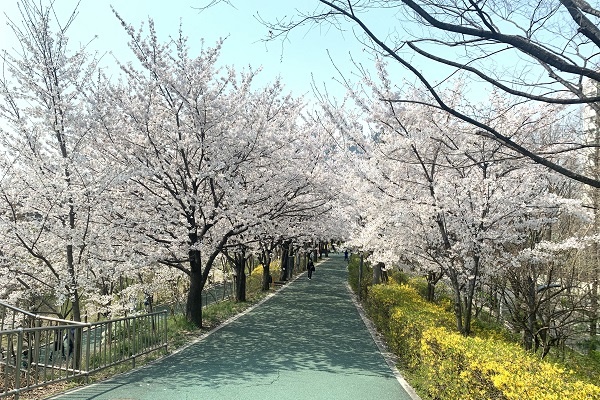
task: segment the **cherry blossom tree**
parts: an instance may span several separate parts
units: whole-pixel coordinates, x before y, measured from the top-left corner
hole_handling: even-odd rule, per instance
[[[298,14],[279,18],[275,21],[264,21],[271,35],[265,40],[288,37],[289,32],[302,26],[329,26],[353,33],[362,49],[391,60],[414,76],[431,97],[425,101],[431,108],[439,108],[472,126],[463,133],[481,135],[492,138],[507,148],[569,178],[595,188],[600,187],[600,182],[592,174],[563,165],[549,153],[541,151],[534,141],[521,141],[505,135],[477,115],[446,102],[443,93],[445,81],[459,73],[477,85],[477,89],[500,90],[513,97],[515,102],[530,101],[554,104],[587,104],[597,108],[598,92],[587,90],[586,85],[596,86],[600,75],[597,71],[597,47],[600,42],[600,32],[597,28],[598,8],[585,2],[571,1],[520,3],[492,2],[445,2],[402,0],[393,1],[365,0],[351,2],[342,0],[318,0],[308,7],[296,10]],[[555,143],[561,153],[567,151],[583,155],[588,147],[596,147],[599,143],[586,141],[580,137],[577,141]],[[406,102],[407,98],[381,98],[382,101]],[[435,65],[435,71],[423,72],[425,66]]]
[[[6,73],[0,81],[0,117],[5,122],[1,137],[2,178],[0,182],[2,247],[4,262],[2,270],[3,280],[20,283],[20,290],[11,295],[30,299],[32,307],[53,311],[63,318],[70,316],[78,322],[82,317],[82,297],[95,292],[98,274],[96,261],[110,252],[108,233],[101,225],[104,200],[116,170],[102,163],[95,146],[96,132],[87,106],[88,98],[93,97],[97,60],[86,53],[85,47],[70,52],[67,33],[77,10],[64,23],[55,19],[52,6],[39,5],[32,1],[25,1],[20,4],[22,26],[9,19],[9,24],[20,44],[20,49],[3,53],[2,58]]]
[[[258,89],[254,81],[258,71],[250,69],[239,73],[232,67],[218,67],[218,58],[222,42],[211,48],[203,48],[198,56],[193,58],[184,34],[161,44],[150,19],[147,34],[142,28],[137,32],[120,19],[130,37],[130,46],[137,60],[136,64],[121,65],[125,78],[121,84],[113,86],[104,124],[120,161],[129,171],[129,180],[123,182],[123,192],[128,191],[131,201],[122,207],[123,224],[137,239],[131,249],[147,263],[157,263],[182,271],[189,277],[190,284],[186,310],[187,317],[200,327],[202,320],[200,296],[212,266],[219,255],[243,233],[246,242],[252,236],[247,232],[266,221],[302,217],[324,207],[327,198],[315,194],[317,187],[310,168],[322,159],[320,134],[303,115],[303,101],[285,94],[280,80]]]
[[[364,84],[373,92],[356,98],[357,104],[370,114],[371,135],[362,141],[363,159],[360,173],[365,183],[362,193],[365,209],[369,210],[367,204],[373,205],[377,211],[364,211],[362,233],[357,239],[363,248],[374,250],[375,261],[389,261],[402,257],[423,270],[433,283],[444,273],[454,293],[457,329],[469,335],[475,297],[484,279],[497,273],[500,267],[512,261],[514,254],[506,249],[520,247],[527,236],[521,227],[525,220],[530,227],[552,223],[558,210],[567,210],[579,203],[559,197],[551,190],[557,179],[514,157],[502,146],[485,138],[456,134],[470,129],[463,122],[442,111],[435,113],[423,105],[422,93],[413,91],[413,95],[396,92],[383,64],[379,64],[380,77],[376,80],[365,76]],[[487,114],[488,124],[512,137],[539,138],[564,116],[564,112],[554,107],[513,107],[500,96],[490,99],[490,105],[475,110],[483,119]],[[459,84],[446,94],[444,101],[459,109],[463,98]],[[413,101],[400,105],[395,102],[380,102],[381,98],[409,98]]]
[[[297,15],[282,17],[274,21],[265,21],[270,33],[268,40],[287,38],[290,31],[301,26],[320,27],[327,26],[353,33],[362,49],[389,59],[413,76],[432,97],[424,100],[430,107],[440,108],[473,126],[462,133],[489,136],[510,149],[575,181],[590,186],[588,201],[598,210],[598,134],[573,136],[553,142],[552,148],[531,138],[506,136],[484,117],[446,101],[443,92],[449,79],[460,74],[477,93],[499,91],[511,96],[513,105],[524,101],[568,105],[584,105],[598,115],[598,51],[600,32],[597,27],[600,14],[597,5],[584,1],[504,2],[491,1],[447,2],[402,0],[394,1],[369,0],[350,2],[339,0],[318,0],[307,8],[299,9]],[[593,337],[597,333],[598,300],[591,300],[594,317],[589,328]],[[590,168],[582,168],[582,162],[564,164],[565,159],[590,158]],[[598,269],[590,277],[598,294]],[[382,101],[406,102],[412,99],[408,98],[381,98]],[[589,252],[591,257],[598,258],[597,246]],[[593,228],[598,232],[598,222]]]

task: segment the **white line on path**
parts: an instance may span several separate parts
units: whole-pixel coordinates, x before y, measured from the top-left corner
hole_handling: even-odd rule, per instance
[[[356,296],[347,282],[346,286],[352,300],[357,310],[378,348],[392,372],[400,384],[413,400],[421,400],[421,398],[404,378],[396,366],[396,356],[388,350],[387,347],[376,330],[372,322],[368,318],[361,304],[357,301]]]

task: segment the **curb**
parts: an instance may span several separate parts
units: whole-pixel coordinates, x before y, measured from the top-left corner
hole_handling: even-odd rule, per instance
[[[392,372],[404,390],[408,393],[412,400],[422,400],[411,385],[406,381],[396,366],[397,358],[394,354],[389,351],[380,334],[378,333],[370,319],[367,317],[363,307],[358,301],[356,296],[347,282],[346,287],[355,306],[360,316],[368,330],[371,336]]]

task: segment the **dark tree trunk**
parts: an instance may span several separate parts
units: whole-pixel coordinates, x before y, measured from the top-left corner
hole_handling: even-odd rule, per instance
[[[262,287],[262,291],[268,291],[272,282],[272,277],[270,271],[270,258],[267,256],[266,260],[263,262],[263,266]]]
[[[202,272],[201,258],[199,250],[189,250],[190,266],[190,273],[189,277],[190,281],[190,286],[187,299],[186,310],[186,319],[198,327],[202,327],[202,292],[205,282]]]
[[[273,280],[270,270],[270,265],[272,260],[271,257],[272,246],[261,246],[261,252],[259,255],[259,260],[263,267],[263,272],[261,286],[261,291],[269,291],[270,287]]]
[[[427,301],[432,302],[434,301],[435,297],[435,284],[434,284],[429,280],[427,280]]]
[[[381,273],[382,263],[378,262],[373,267],[373,278],[372,282],[374,285],[382,283],[381,282]]]
[[[284,243],[282,247],[281,260],[281,276],[279,280],[284,281],[288,280],[288,258],[290,254],[289,247],[290,249],[290,243],[289,241]]]
[[[262,286],[261,287],[262,291],[268,291],[270,288],[270,286],[272,279],[270,272],[270,266],[268,265],[263,265],[263,267]]]
[[[461,297],[460,282],[458,281],[458,277],[453,269],[451,269],[449,275],[451,283],[452,288],[454,293],[454,310],[456,322],[457,330],[462,333],[464,328],[463,321],[463,311]]]
[[[590,321],[590,336],[593,341],[598,333],[598,314],[599,306],[598,302],[599,290],[599,281],[597,276],[594,276],[592,284],[592,294],[590,302],[590,312],[591,316]],[[597,267],[593,271],[596,275],[598,274]]]
[[[473,302],[475,294],[475,290],[477,282],[479,275],[479,267],[480,257],[477,255],[473,257],[474,266],[473,275],[468,282],[468,288],[467,295],[465,299],[464,327],[463,335],[468,336],[471,332],[471,323],[473,315]]]
[[[294,262],[295,261],[294,256],[294,250],[292,245],[290,242],[289,246],[288,255],[286,262],[287,266],[286,271],[287,269],[287,279],[289,280],[293,278]]]
[[[243,249],[241,252],[236,254],[235,258],[234,267],[236,272],[235,275],[235,302],[246,302],[246,282],[245,259],[245,253]]]
[[[67,261],[67,266],[71,281],[70,287],[72,299],[72,312],[74,321],[81,322],[81,313],[80,300],[78,292],[75,265],[73,244],[68,244],[66,249]],[[70,338],[73,348],[73,369],[80,369],[82,357],[82,334],[81,329],[77,329],[72,338]],[[71,230],[75,228],[75,212],[73,206],[70,206],[69,218]]]
[[[432,302],[435,300],[435,290],[437,282],[441,279],[443,275],[442,271],[436,274],[435,271],[428,271],[426,279],[427,281],[427,301]]]
[[[318,247],[319,259],[322,259],[323,256],[326,252],[326,244],[322,242],[319,242]]]
[[[536,307],[536,290],[534,281],[531,277],[527,277],[526,288],[527,319],[526,326],[524,334],[524,348],[527,350],[535,350],[534,347],[536,324],[536,315],[535,311]]]
[[[599,290],[600,282],[600,245],[596,243],[591,247],[593,254],[590,258],[592,262],[591,278],[592,284],[592,289],[590,301],[590,324],[589,333],[593,345],[590,350],[594,348],[597,334],[598,334],[599,312],[600,307],[598,297],[600,294]],[[591,195],[594,213],[594,234],[600,233],[600,190],[591,189]],[[591,157],[592,171],[593,178],[600,181],[600,148],[596,146]],[[594,143],[600,142],[600,110],[595,107],[595,111],[594,126],[593,130],[594,134]]]

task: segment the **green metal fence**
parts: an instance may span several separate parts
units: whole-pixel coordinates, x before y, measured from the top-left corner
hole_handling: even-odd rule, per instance
[[[163,311],[92,323],[81,323],[36,315],[4,303],[0,301],[0,398],[12,397],[17,400],[20,393],[57,382],[79,378],[86,380],[93,373],[130,360],[134,369],[137,358],[148,353],[167,350],[167,312]]]

